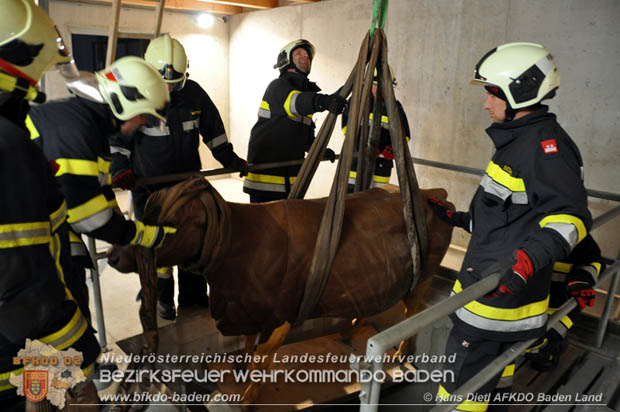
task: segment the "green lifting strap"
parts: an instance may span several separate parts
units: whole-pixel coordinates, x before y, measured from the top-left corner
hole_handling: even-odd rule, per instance
[[[374,34],[374,31],[378,23],[378,28],[382,30],[384,29],[387,12],[388,0],[374,0],[373,6],[372,21],[371,20],[370,37],[372,38]]]

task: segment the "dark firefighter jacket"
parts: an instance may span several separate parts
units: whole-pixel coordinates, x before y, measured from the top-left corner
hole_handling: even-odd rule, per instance
[[[577,147],[557,122],[554,114],[549,113],[545,105],[524,117],[507,123],[494,123],[486,130],[497,148],[469,207],[471,238],[461,270],[452,292],[458,293],[481,278],[498,270],[491,270],[494,264],[501,264],[505,269],[511,265],[513,253],[520,248],[532,259],[535,273],[529,280],[525,289],[519,295],[499,295],[493,298],[483,297],[464,306],[453,314],[454,325],[468,335],[503,341],[515,341],[543,336],[546,324],[552,264],[566,258],[578,242],[585,238],[591,226],[591,216],[587,208],[587,197],[583,182],[583,164]]]
[[[387,153],[393,153],[392,149],[391,140],[389,132],[389,121],[384,104],[381,119],[381,131],[376,159],[375,168],[372,181],[373,181],[372,187],[382,184],[389,183],[392,167],[393,169],[393,156],[385,156],[385,149],[388,149]],[[407,117],[400,102],[396,101],[397,106],[400,116],[407,142],[410,138],[410,131]],[[350,185],[354,185],[357,177],[357,158],[353,158],[348,183]],[[348,120],[348,113],[349,105],[348,103],[342,115],[341,123],[343,136],[346,135]],[[374,115],[370,112],[369,117],[369,124],[371,128]],[[355,153],[359,153],[359,144],[356,148]],[[371,109],[373,106],[374,100],[371,100]]]
[[[25,128],[0,115],[0,163],[4,171],[0,174],[2,197],[0,203],[0,296],[0,401],[15,396],[15,388],[9,383],[10,373],[20,374],[24,371],[22,365],[13,365],[13,358],[25,345],[26,338],[37,339],[61,351],[70,346],[83,353],[83,366],[90,368],[99,352],[99,346],[87,321],[78,308],[67,285],[72,269],[68,251],[69,245],[66,220],[66,204],[56,185],[50,165],[39,148],[31,141]]]
[[[311,116],[315,111],[313,103],[314,96],[320,89],[314,82],[310,82],[305,75],[295,72],[284,72],[281,76],[270,83],[266,90],[258,112],[258,120],[252,129],[248,149],[248,163],[259,163],[278,162],[304,159],[305,154],[310,148],[314,138],[314,123]],[[266,194],[285,195],[289,193],[301,166],[292,166],[258,171],[254,173],[249,173],[244,182],[244,192],[251,194]]]
[[[155,124],[150,120],[129,139],[116,133],[110,140],[112,159],[112,175],[124,169],[133,169],[138,177],[147,177],[201,170],[201,163],[198,150],[200,134],[215,158],[225,167],[236,167],[238,159],[228,138],[218,110],[208,95],[197,82],[188,79],[182,90],[172,92],[166,116],[167,121],[163,128],[157,118]],[[156,190],[160,187],[152,187],[150,191]]]
[[[136,234],[136,225],[131,221],[126,221],[118,208],[111,186],[110,163],[111,158],[108,137],[115,132],[112,115],[107,106],[74,97],[44,104],[33,108],[26,121],[32,139],[39,144],[48,160],[55,163],[58,167],[55,177],[67,202],[68,214],[68,221],[73,231],[79,234],[83,233],[95,238],[104,240],[110,243],[123,245],[129,243]]]

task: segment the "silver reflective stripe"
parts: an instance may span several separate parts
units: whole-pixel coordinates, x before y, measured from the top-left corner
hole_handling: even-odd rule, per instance
[[[251,181],[246,179],[244,182],[244,187],[251,189],[259,190],[264,191],[279,192],[286,193],[286,188],[284,184],[267,183]]]
[[[469,232],[472,233],[473,233],[473,218],[470,218],[469,227]]]
[[[98,175],[98,179],[100,186],[104,186],[109,185],[110,177],[110,173],[105,173],[99,172]]]
[[[117,146],[110,146],[110,150],[111,154],[119,153],[124,156],[128,158],[131,156],[131,151],[123,147]]]
[[[199,128],[199,123],[200,125],[199,119],[195,119],[191,120],[183,122],[183,130],[186,131],[190,131]]]
[[[580,176],[582,181],[584,181],[584,168],[582,165],[580,168]]]
[[[159,127],[161,126],[147,127],[141,126],[140,128],[140,132],[146,135],[151,136],[166,136],[170,134],[169,129],[167,126],[163,128]]]
[[[271,112],[268,110],[261,108],[260,108],[258,112],[258,116],[263,118],[270,119],[271,117]]]
[[[86,323],[85,319],[80,313],[79,319],[71,329],[55,340],[46,343],[54,347],[58,347],[75,336]]]
[[[106,208],[93,215],[79,221],[72,223],[71,226],[76,232],[81,233],[85,233],[90,232],[99,228],[106,224],[113,216],[113,212],[111,208]]]
[[[497,182],[487,175],[485,175],[482,180],[480,184],[484,189],[488,193],[492,194],[500,198],[505,202],[510,196],[513,204],[528,204],[527,192],[514,192]]]
[[[542,327],[547,323],[548,314],[544,313],[540,315],[520,320],[506,321],[490,319],[482,317],[471,312],[464,308],[460,308],[455,312],[456,316],[464,322],[479,329],[503,332],[514,332],[535,329]]]
[[[212,149],[221,145],[224,144],[228,143],[227,135],[224,133],[212,139],[207,142],[207,148]]]
[[[552,229],[559,233],[569,244],[571,249],[575,247],[577,243],[578,239],[578,230],[573,224],[567,223],[556,222],[552,222],[545,225],[544,228]]]
[[[51,221],[51,226],[52,230],[56,230],[61,223],[66,219],[67,215],[67,209],[66,204],[64,201],[62,205],[62,209],[60,212],[58,216]]]
[[[537,60],[536,65],[545,75],[552,69],[553,65],[553,59],[550,54],[541,58],[538,62]]]
[[[4,232],[0,232],[0,241],[7,241],[21,239],[25,239],[41,237],[50,237],[50,228],[41,228],[39,229],[21,230]]]
[[[290,101],[290,109],[292,113],[299,116],[301,115],[296,109],[296,101],[300,93],[294,93]]]
[[[349,177],[348,180],[348,184],[355,185],[356,180],[357,179],[353,177]]]
[[[558,272],[554,271],[553,273],[552,271],[552,276],[551,278],[552,282],[564,282],[566,279],[567,274],[566,273]]]
[[[496,386],[497,389],[507,388],[511,387],[513,385],[514,375],[514,371],[512,375],[506,376],[501,376]],[[510,367],[512,367],[513,372],[514,370],[514,364],[510,364],[505,367],[504,372]]]
[[[301,118],[300,120],[296,120],[304,124],[309,126],[313,124],[313,120],[305,116],[300,116]]]
[[[596,268],[594,266],[590,265],[582,265],[577,268],[587,271],[592,277],[592,280],[596,281],[598,278],[598,272]]]

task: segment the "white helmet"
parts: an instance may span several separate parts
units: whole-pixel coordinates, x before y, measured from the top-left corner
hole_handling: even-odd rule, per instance
[[[476,65],[474,77],[470,83],[475,84],[484,84],[489,92],[505,100],[511,109],[518,109],[531,106],[555,95],[555,90],[560,86],[560,74],[552,55],[541,45],[533,43],[518,42],[502,45],[488,52]]]
[[[285,71],[294,64],[292,60],[292,54],[294,50],[301,47],[305,49],[308,54],[309,59],[311,64],[315,54],[315,47],[308,41],[304,39],[300,39],[291,42],[284,46],[280,51],[278,55],[276,64],[272,67],[277,69],[281,72]]]
[[[171,38],[169,34],[165,34],[152,40],[147,47],[144,58],[149,63],[154,66],[156,70],[160,73],[164,81],[169,84],[175,84],[175,91],[183,88],[187,75],[188,61],[184,47],[178,40]]]
[[[127,56],[114,62],[107,68],[95,74],[99,90],[103,98],[109,105],[116,117],[121,120],[128,120],[133,117],[142,114],[150,114],[165,122],[165,117],[161,114],[170,100],[170,96],[166,85],[157,71],[144,60],[133,56]]]
[[[44,95],[37,92],[34,88],[46,71],[53,65],[64,66],[71,66],[71,70],[63,69],[63,76],[67,71],[73,74],[77,72],[70,55],[59,33],[50,17],[31,0],[2,0],[2,11],[0,15],[0,70],[6,80],[2,82],[2,90],[14,93],[19,93],[27,99],[41,101]],[[8,77],[14,79],[9,81]]]

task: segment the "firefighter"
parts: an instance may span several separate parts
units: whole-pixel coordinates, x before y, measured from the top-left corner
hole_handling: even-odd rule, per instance
[[[141,219],[147,198],[155,191],[172,185],[177,182],[135,187],[135,176],[146,177],[201,170],[201,163],[198,149],[200,136],[215,158],[225,167],[240,172],[240,176],[247,175],[247,162],[236,154],[228,138],[218,110],[208,95],[197,82],[187,78],[188,61],[184,47],[179,41],[165,34],[149,42],[144,58],[158,70],[168,87],[171,97],[166,116],[166,127],[161,128],[158,122],[141,126],[135,135],[128,139],[118,135],[112,141],[112,179],[115,184],[126,189],[132,189],[132,199],[136,218]],[[207,307],[206,283],[203,277],[179,268],[179,307],[196,305]],[[174,320],[176,316],[174,301],[174,281],[171,275],[171,268],[158,268],[158,310],[163,319]]]
[[[393,166],[394,155],[389,132],[389,119],[386,112],[385,106],[383,103],[381,121],[381,128],[378,148],[377,148],[375,168],[370,188],[389,183]],[[358,158],[354,157],[352,163],[348,181],[347,193],[351,193],[354,191],[357,174],[357,164]],[[407,141],[409,141],[410,131],[408,121],[405,113],[400,102],[396,101],[397,106]],[[373,98],[371,98],[370,106],[372,109],[376,97],[378,76],[376,68],[371,90]],[[348,118],[348,103],[343,113],[341,121],[343,137],[346,133]],[[397,85],[396,79],[390,65],[389,67],[393,86]],[[373,113],[369,113],[369,119],[370,127],[372,127]],[[356,153],[360,152],[358,146]]]
[[[318,93],[320,88],[308,79],[316,49],[308,40],[300,39],[289,43],[281,49],[274,67],[280,71],[280,76],[269,84],[264,94],[258,113],[258,119],[251,131],[248,149],[248,162],[253,163],[282,162],[303,159],[313,142],[315,125],[312,119],[313,113],[327,110],[340,115],[347,101],[336,93],[329,95]],[[259,171],[255,173],[249,173],[245,178],[243,190],[249,194],[251,204],[287,198],[301,166],[291,166]],[[328,148],[324,156],[333,162],[335,158],[334,152]]]
[[[580,312],[586,308],[594,306],[595,294],[594,287],[600,274],[605,270],[606,264],[602,261],[600,248],[589,233],[573,250],[571,254],[562,262],[555,262],[553,268],[549,308],[549,315],[553,313],[571,297],[576,299],[578,306],[547,331],[546,335],[526,350],[525,358],[530,360],[532,368],[541,371],[547,371],[553,369],[558,363],[560,357],[567,347],[567,341],[566,336]]]
[[[491,50],[476,65],[473,84],[483,85],[487,92],[485,107],[494,123],[486,130],[496,149],[467,212],[451,212],[435,198],[428,200],[443,220],[471,232],[471,239],[452,293],[456,294],[488,275],[500,272],[502,277],[495,291],[464,306],[452,314],[453,325],[446,348],[446,354],[457,354],[456,363],[443,365],[455,372],[455,382],[445,382],[439,386],[439,396],[446,397],[516,342],[541,337],[545,334],[553,263],[567,258],[575,246],[587,236],[592,222],[587,206],[587,197],[583,182],[583,165],[578,148],[541,101],[553,97],[560,82],[558,68],[551,54],[541,45],[530,43],[509,43]],[[495,399],[493,392],[510,391],[514,369],[513,363],[491,379],[477,391],[477,398],[458,405],[457,410],[485,410]]]
[[[37,340],[61,350],[72,348],[82,353],[82,367],[87,379],[67,391],[67,411],[96,411],[99,401],[95,387],[90,378],[100,349],[93,330],[82,313],[66,281],[72,272],[66,216],[66,203],[56,185],[52,168],[39,148],[29,138],[25,123],[30,101],[42,102],[45,95],[34,88],[44,73],[55,64],[64,72],[77,72],[51,19],[30,0],[4,0],[0,17],[0,129],[0,162],[4,171],[0,176],[3,200],[0,204],[0,330],[0,403],[3,411],[24,411],[24,398],[16,396],[16,389],[9,381],[11,375],[23,375],[23,366],[14,364],[14,358],[26,343],[26,339]],[[51,408],[47,400],[36,403],[27,400],[25,411],[33,411],[44,404]],[[77,406],[76,403],[92,406]]]
[[[161,245],[167,233],[173,233],[175,229],[163,226],[149,225],[137,220],[127,221],[118,208],[111,185],[110,164],[111,158],[108,138],[115,133],[130,134],[143,124],[147,114],[165,120],[158,110],[163,109],[169,99],[168,90],[157,72],[145,60],[135,57],[123,57],[93,76],[67,83],[76,96],[47,103],[33,108],[25,121],[32,139],[39,144],[48,160],[57,167],[55,177],[67,202],[69,223],[76,239],[82,234],[114,244],[124,245],[129,244],[153,248]],[[88,306],[84,267],[80,266],[78,271],[84,293],[78,301],[86,312]],[[76,266],[81,264],[76,257]]]

